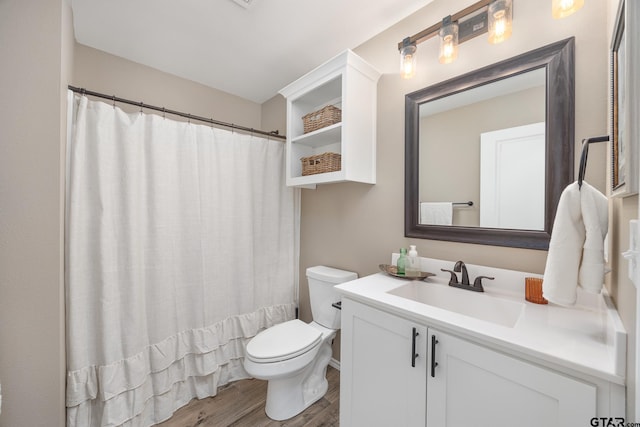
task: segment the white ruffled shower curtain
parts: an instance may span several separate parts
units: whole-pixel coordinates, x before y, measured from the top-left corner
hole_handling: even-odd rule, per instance
[[[148,426],[169,418],[173,411],[193,399],[215,395],[218,386],[247,376],[242,365],[246,341],[264,328],[294,317],[297,277],[297,226],[299,218],[298,195],[284,185],[284,143],[173,120],[150,114],[129,114],[109,104],[70,94],[74,120],[68,150],[66,279],[67,323],[67,426]]]

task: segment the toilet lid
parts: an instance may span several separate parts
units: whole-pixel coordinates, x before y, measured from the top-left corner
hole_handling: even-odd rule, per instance
[[[322,338],[322,332],[297,319],[295,319],[271,327],[261,332],[251,339],[246,348],[247,355],[251,360],[262,363],[275,362],[290,359],[306,352],[318,345]]]

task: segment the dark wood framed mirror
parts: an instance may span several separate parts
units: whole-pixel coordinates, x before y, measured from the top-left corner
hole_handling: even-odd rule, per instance
[[[575,117],[574,38],[569,38],[408,94],[405,98],[405,237],[546,250],[548,246],[558,201],[563,190],[574,178],[574,121]],[[496,225],[481,218],[474,223],[441,222],[429,223],[421,213],[421,204],[437,201],[430,196],[425,196],[425,191],[431,189],[442,190],[443,186],[453,183],[459,188],[445,189],[439,193],[440,201],[450,193],[449,202],[465,202],[472,199],[452,195],[460,189],[474,189],[479,196],[486,199],[480,192],[480,178],[471,177],[464,182],[457,171],[466,166],[458,160],[469,158],[469,168],[481,169],[479,160],[466,153],[473,151],[480,152],[480,136],[471,137],[471,149],[458,150],[458,156],[440,155],[431,148],[445,144],[456,144],[457,136],[443,134],[429,141],[425,140],[428,125],[424,118],[426,111],[442,110],[439,106],[470,93],[472,98],[485,97],[476,93],[493,93],[495,87],[510,85],[515,81],[528,80],[532,75],[541,76],[540,109],[541,143],[539,174],[540,207],[530,206],[540,211],[539,225]],[[463,128],[481,118],[466,115],[447,129]],[[510,98],[509,109],[518,110],[528,106],[530,102]],[[508,196],[502,196],[502,206],[523,206],[522,202],[514,201]],[[437,167],[444,167],[436,179],[424,180]],[[473,203],[472,209],[480,210],[484,204],[479,199]],[[518,192],[528,194],[528,190],[517,188]],[[513,163],[506,159],[505,163],[513,169]],[[426,165],[424,161],[432,161],[431,165]],[[493,168],[485,166],[485,171]]]

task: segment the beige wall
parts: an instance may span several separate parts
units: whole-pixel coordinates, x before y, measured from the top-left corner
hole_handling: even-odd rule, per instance
[[[390,253],[414,243],[421,256],[457,260],[503,268],[542,273],[546,259],[546,251],[507,248],[405,238],[403,221],[404,201],[404,94],[571,36],[576,37],[576,173],[579,160],[580,142],[583,138],[608,134],[608,53],[610,28],[604,24],[610,8],[615,10],[617,1],[587,2],[580,12],[563,20],[552,20],[548,3],[530,0],[515,1],[513,37],[499,45],[489,45],[483,36],[461,44],[458,59],[451,65],[438,64],[438,43],[434,39],[418,45],[418,73],[411,81],[399,78],[397,43],[404,38],[469,5],[471,0],[436,0],[429,5],[355,49],[356,52],[383,72],[378,87],[377,184],[372,186],[353,183],[322,185],[315,190],[303,190],[301,229],[301,274],[309,266],[323,264],[355,271],[361,276],[377,272],[377,264],[390,261]],[[633,383],[635,356],[635,289],[626,276],[627,263],[619,254],[628,248],[628,220],[637,217],[637,197],[611,201],[611,265],[614,271],[606,279],[629,335],[628,376]],[[600,187],[605,182],[608,168],[608,143],[591,147],[586,179]],[[306,279],[301,281],[301,318],[310,319]],[[627,419],[633,420],[635,416],[632,405],[634,393],[631,388],[627,393],[628,407]],[[334,347],[334,356],[340,358],[337,343]]]
[[[66,87],[71,69],[73,50],[72,27],[70,8],[64,0],[35,0],[26,2],[19,0],[0,1],[0,56],[2,60],[0,86],[0,126],[2,138],[0,144],[0,381],[2,385],[2,408],[0,427],[27,426],[63,426],[65,415],[64,399],[65,363],[64,355],[63,222],[64,142],[66,138]]]
[[[262,109],[260,104],[187,80],[160,71],[77,43],[75,56],[73,85],[95,91],[153,105],[252,128],[260,129]],[[124,105],[118,105],[127,111],[132,108]]]
[[[94,90],[251,127],[284,130],[284,100],[278,95],[262,106],[77,44],[74,66],[69,12],[65,0],[0,1],[0,39],[11,43],[1,43],[0,122],[0,358],[0,381],[4,392],[0,427],[64,425],[64,398],[63,219],[64,91],[67,82]],[[396,42],[471,4],[471,0],[437,0],[433,3],[359,47],[356,51],[384,73],[378,87],[378,181],[376,186],[348,183],[319,186],[317,190],[303,190],[301,229],[301,272],[311,265],[324,264],[355,271],[362,275],[375,273],[380,262],[388,262],[391,252],[415,243],[421,255],[541,273],[544,268],[546,252],[404,238],[403,215],[404,165],[404,95],[423,87],[570,36],[576,36],[576,139],[607,133],[607,48],[611,25],[603,26],[604,17],[612,14],[617,2],[588,2],[578,14],[561,21],[552,21],[547,5],[533,0],[521,0],[514,5],[514,36],[502,45],[490,46],[480,37],[461,45],[458,61],[447,66],[437,63],[437,43],[433,40],[419,45],[418,76],[409,82],[399,79]],[[611,262],[613,270],[608,283],[629,334],[629,375],[634,378],[635,290],[626,277],[627,263],[618,255],[628,247],[628,220],[637,217],[638,197],[611,200]],[[587,180],[602,183],[607,169],[605,145],[591,148]],[[310,319],[306,279],[301,280],[301,318]],[[628,402],[633,402],[633,391],[629,389]]]
[[[278,130],[281,136],[286,134],[286,99],[280,95],[276,95],[269,100],[262,104],[262,110],[261,130],[271,131]]]

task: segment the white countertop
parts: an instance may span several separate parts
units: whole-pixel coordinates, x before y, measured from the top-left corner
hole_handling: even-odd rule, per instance
[[[504,326],[442,309],[387,293],[410,282],[406,279],[393,277],[384,273],[374,274],[335,287],[343,296],[416,321],[427,326],[454,333],[458,335],[529,360],[554,364],[622,385],[625,383],[626,333],[616,310],[606,293],[599,295],[583,295],[580,291],[578,303],[575,307],[563,307],[551,304],[541,305],[528,302],[524,297],[524,277],[537,275],[477,266],[468,266],[471,282],[479,273],[496,276],[495,283],[485,281],[485,294],[477,293],[462,289],[450,288],[455,291],[478,295],[478,301],[481,305],[483,294],[524,303],[522,315],[513,327]],[[439,274],[424,280],[420,285],[427,286],[447,286],[449,274],[440,272],[439,266],[453,267],[451,262],[422,258],[422,270]]]

